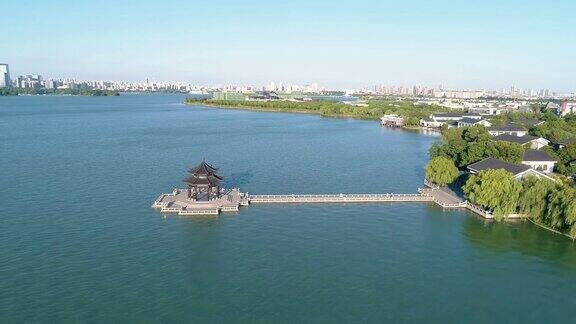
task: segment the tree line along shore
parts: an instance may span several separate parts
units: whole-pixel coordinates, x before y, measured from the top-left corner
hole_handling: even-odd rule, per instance
[[[38,89],[32,88],[0,88],[0,96],[8,96],[31,95],[61,95],[63,96],[67,95],[74,96],[119,96],[119,92],[110,90],[84,89],[48,89],[42,88]]]
[[[546,110],[544,106],[533,104],[533,113],[518,113],[514,112],[491,117],[492,125],[519,124],[527,118],[546,122],[536,126],[527,126],[530,135],[546,138],[552,143],[567,142],[572,143],[561,147],[549,146],[542,149],[558,161],[552,176],[556,181],[529,176],[520,180],[516,179],[513,174],[503,169],[488,170],[473,174],[466,173],[466,166],[487,158],[493,158],[516,164],[520,163],[526,148],[520,144],[494,140],[484,126],[478,125],[460,128],[441,128],[442,140],[430,148],[430,161],[426,168],[426,176],[429,181],[440,186],[450,185],[463,192],[467,199],[491,212],[497,221],[505,220],[508,214],[520,213],[536,224],[553,231],[565,234],[573,239],[576,238],[576,190],[573,177],[576,172],[576,116],[559,117]],[[409,128],[419,127],[420,120],[436,113],[452,111],[448,108],[437,106],[415,106],[413,101],[392,99],[367,100],[365,106],[356,106],[334,101],[320,100],[303,102],[285,101],[246,101],[201,99],[189,98],[185,103],[207,105],[217,107],[265,111],[311,113],[329,117],[346,117],[377,120],[386,114],[396,114],[404,118],[404,125]]]
[[[264,111],[308,113],[317,114],[328,117],[347,117],[360,119],[379,120],[384,114],[397,114],[404,117],[406,127],[410,128],[419,127],[420,119],[427,117],[431,114],[439,112],[450,112],[449,108],[434,105],[418,106],[414,106],[414,102],[410,100],[368,100],[364,106],[359,106],[328,100],[317,100],[300,102],[280,100],[268,101],[228,100],[220,100],[188,98],[185,103],[192,104],[200,104],[219,107]]]

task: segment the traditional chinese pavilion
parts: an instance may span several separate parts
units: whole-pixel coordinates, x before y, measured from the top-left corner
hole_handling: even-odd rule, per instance
[[[187,195],[189,199],[197,201],[208,201],[214,199],[219,198],[221,194],[221,182],[224,178],[217,174],[218,169],[203,161],[199,165],[193,168],[188,171],[191,175],[183,181],[187,184]]]

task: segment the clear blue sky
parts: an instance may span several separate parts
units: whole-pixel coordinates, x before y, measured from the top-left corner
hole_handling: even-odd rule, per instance
[[[13,74],[36,73],[56,77],[116,80],[182,80],[205,84],[230,83],[266,83],[270,81],[313,82],[336,87],[355,87],[379,83],[435,85],[441,83],[450,87],[474,87],[497,88],[513,85],[525,88],[548,88],[573,92],[576,88],[576,1],[489,0],[481,1],[414,0],[410,1],[343,0],[323,1],[225,1],[221,0],[189,1],[166,0],[162,1],[88,1],[30,0],[26,1],[4,1],[2,5],[0,60],[9,63]]]

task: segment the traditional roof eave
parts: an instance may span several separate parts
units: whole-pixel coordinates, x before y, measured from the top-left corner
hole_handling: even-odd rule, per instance
[[[526,173],[536,173],[537,175],[552,181],[556,182],[557,180],[539,171],[538,171],[531,168],[527,170],[526,170],[515,175],[515,177],[519,178],[523,177]]]
[[[185,179],[184,182],[193,185],[220,185],[221,181],[217,178],[216,177],[202,178],[192,176]]]
[[[493,158],[485,158],[484,160],[478,161],[467,166],[467,169],[473,172],[479,172],[484,170],[497,169],[503,169],[515,175],[524,172],[531,167],[521,164],[516,164]]]

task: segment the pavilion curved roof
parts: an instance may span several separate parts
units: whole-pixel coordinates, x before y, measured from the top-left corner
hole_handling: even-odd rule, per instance
[[[215,174],[218,169],[212,166],[204,161],[203,161],[197,166],[192,168],[187,172],[194,174]]]
[[[191,185],[209,185],[214,186],[219,185],[224,178],[219,175],[215,172],[219,169],[212,166],[203,160],[200,164],[193,168],[191,168],[188,172],[192,174],[183,181]]]

